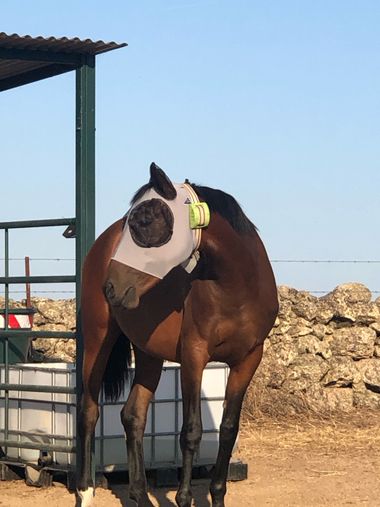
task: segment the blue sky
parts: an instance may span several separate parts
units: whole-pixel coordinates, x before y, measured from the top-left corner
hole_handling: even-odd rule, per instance
[[[376,0],[199,1],[191,0],[89,2],[67,0],[63,2],[2,0],[0,4],[0,32],[127,41],[128,47],[97,57],[97,234],[126,212],[131,195],[148,179],[148,166],[153,159],[176,181],[189,180],[225,190],[235,196],[260,231],[271,259],[379,260],[380,108],[380,3]],[[74,73],[0,94],[0,162],[2,170],[1,220],[71,216],[74,212]],[[309,264],[273,263],[278,283],[309,290],[330,290],[342,282],[361,281],[375,291],[380,289],[380,264]],[[73,243],[60,238],[61,230],[12,233],[11,256],[73,258]],[[32,263],[33,274],[71,271],[70,261]],[[18,260],[11,265],[14,274],[23,268]]]

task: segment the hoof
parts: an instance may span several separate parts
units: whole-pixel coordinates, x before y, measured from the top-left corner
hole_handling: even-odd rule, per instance
[[[175,498],[178,507],[191,507],[192,501],[192,496],[191,492],[178,492]]]
[[[129,497],[134,503],[137,507],[154,507],[154,505],[149,498],[150,497],[146,494],[143,494],[138,500],[136,497],[132,496]]]
[[[75,507],[89,507],[92,503],[93,499],[95,495],[95,491],[93,487],[90,487],[85,490],[77,490],[76,495],[76,503]]]

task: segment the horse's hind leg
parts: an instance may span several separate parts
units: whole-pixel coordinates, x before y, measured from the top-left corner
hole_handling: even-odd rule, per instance
[[[128,399],[121,412],[121,419],[125,430],[127,447],[129,480],[129,497],[136,502],[138,507],[153,506],[148,497],[143,454],[143,439],[146,422],[148,407],[150,402],[157,387],[161,374],[163,362],[162,360],[147,355],[135,347],[135,375],[133,383]]]
[[[106,364],[117,338],[120,334],[120,329],[114,321],[109,319],[104,322],[99,323],[99,313],[85,318],[83,324],[84,354],[82,374],[83,392],[78,414],[78,435],[82,452],[77,467],[78,472],[77,479],[77,507],[86,507],[91,504],[94,493],[94,486],[91,475],[91,444],[99,414],[98,399]]]
[[[263,351],[262,345],[253,350],[242,362],[232,367],[229,376],[226,391],[225,402],[223,416],[220,428],[219,445],[219,451],[211,482],[210,489],[213,507],[224,507],[224,499],[226,491],[226,483],[230,459],[239,429],[240,414],[243,400],[246,390],[261,360]]]

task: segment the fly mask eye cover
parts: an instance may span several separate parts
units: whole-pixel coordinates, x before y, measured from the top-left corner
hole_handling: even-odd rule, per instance
[[[132,207],[129,212],[120,243],[116,249],[113,259],[135,269],[162,279],[170,270],[188,260],[199,246],[201,232],[200,227],[204,227],[208,224],[210,212],[206,203],[199,203],[197,195],[189,184],[173,184],[177,192],[177,198],[170,200],[163,199],[154,189],[149,189]],[[198,213],[190,208],[194,204],[201,204],[202,211]],[[158,209],[158,219],[151,210]],[[170,222],[170,213],[173,218],[174,222]],[[159,206],[156,201],[161,202]]]
[[[128,224],[132,238],[137,245],[144,248],[159,247],[165,244],[171,239],[173,232],[174,219],[172,211],[166,203],[161,199],[154,198],[147,201],[144,201],[132,209],[128,217]]]

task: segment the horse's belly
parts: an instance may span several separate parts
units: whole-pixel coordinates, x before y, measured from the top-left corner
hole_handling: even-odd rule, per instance
[[[235,339],[235,341],[229,341],[223,342],[217,345],[214,349],[211,354],[210,361],[224,362],[230,365],[237,364],[241,362],[247,356],[249,352],[253,350],[256,345],[256,340],[248,339],[250,340],[243,340]]]
[[[210,360],[215,361],[225,362],[231,365],[237,364],[241,361],[259,344],[263,341],[256,327],[253,323],[249,323],[236,319],[221,320],[216,327],[209,351],[211,356]]]

